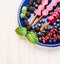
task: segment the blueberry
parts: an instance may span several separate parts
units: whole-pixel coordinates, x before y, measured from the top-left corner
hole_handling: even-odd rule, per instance
[[[43,33],[47,32],[45,31],[44,29]]]
[[[40,24],[43,26],[44,24],[45,23]]]
[[[57,24],[57,28],[58,26],[59,28],[60,24]]]
[[[54,34],[53,37],[56,37],[56,34]]]
[[[36,7],[30,6],[29,9],[30,12],[34,12],[35,8]]]
[[[38,4],[35,4],[35,8],[38,8]]]
[[[42,25],[38,23],[37,26],[41,28]]]
[[[32,29],[35,30],[35,26],[32,26]]]
[[[60,21],[58,18],[56,22],[59,23]]]
[[[57,28],[57,26],[54,26],[54,28]]]
[[[52,43],[52,40],[49,40],[49,43]]]
[[[40,42],[42,40],[40,36],[39,39]]]
[[[29,18],[31,15],[32,14],[28,11],[27,10],[26,16]]]
[[[35,6],[36,4],[34,1],[33,5]]]
[[[31,30],[31,26],[28,26],[26,27],[29,32]]]
[[[44,19],[42,22],[43,23],[45,23]]]
[[[41,32],[38,32],[37,35],[39,38],[41,36]]]
[[[49,27],[52,29],[53,29],[53,26]]]
[[[35,27],[36,32],[37,32],[41,29],[39,27]]]
[[[24,25],[26,26],[30,25],[29,24],[28,20],[24,20]]]
[[[48,27],[48,30],[52,29],[51,28],[50,24]]]
[[[52,24],[55,26],[56,26],[56,23]]]
[[[45,30],[48,30],[48,27],[45,27]]]
[[[60,32],[60,27],[58,29]]]

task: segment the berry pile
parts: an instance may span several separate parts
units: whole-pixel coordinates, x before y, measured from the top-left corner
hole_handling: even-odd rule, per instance
[[[16,29],[17,34],[19,34],[19,35],[25,35],[28,38],[29,41],[33,43],[35,43],[35,44],[39,42],[40,43],[41,41],[43,44],[52,44],[52,43],[55,43],[57,42],[60,41],[60,3],[59,3],[60,1],[59,0],[58,1],[56,0],[55,4],[54,4],[51,6],[51,11],[50,8],[48,8],[46,9],[46,7],[50,7],[51,4],[49,5],[48,1],[49,2],[49,0],[47,0],[47,2],[45,1],[45,4],[44,3],[42,3],[44,0],[29,0],[27,5],[22,7],[22,10],[20,15],[20,18],[23,19],[23,22],[25,27],[22,28],[21,27]],[[35,14],[35,12],[34,11],[36,11],[37,13],[39,13],[38,10],[39,9],[40,12],[40,9],[43,9],[40,13],[41,13],[41,16],[43,12],[42,11],[46,12],[46,13],[44,13],[46,16],[42,16],[42,18],[39,16],[36,15],[36,16],[34,16],[34,18],[33,18],[32,23],[31,23],[32,25],[29,24],[29,20],[28,19],[30,18],[32,13]],[[33,21],[36,21],[36,23],[34,24]],[[46,6],[43,7],[42,4]],[[42,6],[43,8],[38,8]],[[51,3],[54,3],[54,1],[51,2]],[[49,13],[46,15],[47,12]],[[44,10],[43,8],[45,8]],[[54,10],[52,10],[54,8]],[[40,5],[41,4],[41,6]],[[56,6],[55,5],[56,4]],[[42,1],[42,2],[41,1]],[[57,2],[58,2],[58,3]],[[57,5],[58,4],[58,5]],[[49,5],[49,6],[48,5]],[[37,10],[37,11],[36,10]],[[39,14],[40,15],[40,14]],[[37,18],[37,19],[36,18]],[[35,19],[36,19],[36,20]],[[37,21],[36,20],[37,20]],[[33,23],[33,24],[32,23]],[[19,33],[20,32],[20,33]]]

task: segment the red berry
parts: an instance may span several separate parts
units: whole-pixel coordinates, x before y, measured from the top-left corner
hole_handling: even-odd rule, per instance
[[[51,37],[51,34],[49,32],[48,37]]]
[[[51,23],[54,23],[56,19],[55,20],[54,16],[49,16],[48,19]]]
[[[57,20],[59,17],[59,13],[58,12],[54,12],[52,16],[54,16]]]
[[[51,36],[54,34],[50,33]]]
[[[42,36],[42,39],[44,39],[44,36]]]
[[[51,32],[54,34],[55,34],[55,31]]]
[[[60,31],[58,33],[60,36]]]
[[[46,39],[49,40],[49,37],[47,35]]]
[[[57,29],[53,29],[56,31],[57,33]]]
[[[55,41],[56,40],[59,38],[55,37]]]
[[[53,31],[54,30],[50,30],[51,34]]]
[[[55,38],[53,41],[56,42]]]
[[[44,40],[42,40],[45,45],[46,41],[43,39]]]
[[[60,41],[60,36],[59,35],[57,37]]]

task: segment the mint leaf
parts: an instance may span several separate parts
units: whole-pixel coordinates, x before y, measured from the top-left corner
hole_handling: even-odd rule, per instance
[[[24,27],[17,27],[15,31],[16,31],[16,32],[19,36],[23,36],[27,33],[27,29]]]
[[[28,40],[32,43],[34,44],[38,44],[38,38],[35,32],[29,32],[27,35]]]

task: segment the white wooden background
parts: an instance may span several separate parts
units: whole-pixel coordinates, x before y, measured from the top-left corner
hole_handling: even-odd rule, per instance
[[[28,42],[29,41],[25,38],[22,38],[17,35],[14,30],[16,30],[14,29],[18,26],[17,19],[17,13],[19,5],[20,4],[22,0],[0,0],[0,64],[60,64],[60,47],[53,48],[49,48],[36,45],[34,45]]]

